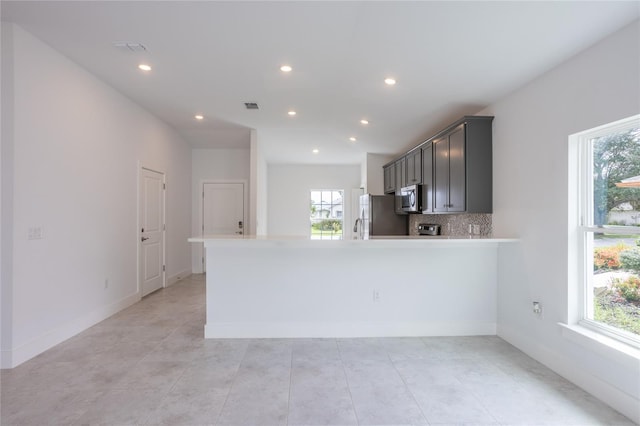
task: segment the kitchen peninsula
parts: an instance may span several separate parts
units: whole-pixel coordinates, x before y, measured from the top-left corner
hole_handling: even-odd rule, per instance
[[[498,269],[499,251],[515,243],[514,239],[449,237],[391,237],[367,240],[312,240],[300,237],[205,236],[188,239],[194,243],[204,243],[206,250],[206,338],[345,337],[467,335],[496,335]]]

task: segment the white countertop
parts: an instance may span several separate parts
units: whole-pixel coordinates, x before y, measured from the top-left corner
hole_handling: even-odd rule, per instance
[[[312,240],[306,236],[264,236],[242,235],[206,235],[188,238],[188,241],[194,243],[204,243],[208,247],[228,247],[248,244],[262,246],[317,247],[364,247],[417,247],[466,245],[464,246],[489,245],[493,246],[499,243],[510,243],[518,241],[517,239],[491,236],[377,236],[367,240]]]

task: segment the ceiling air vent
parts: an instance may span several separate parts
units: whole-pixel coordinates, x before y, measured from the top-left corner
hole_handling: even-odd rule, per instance
[[[244,104],[246,108],[246,109],[251,110],[255,110],[259,109],[258,104],[254,102],[245,102]]]
[[[132,52],[143,52],[147,51],[147,49],[144,45],[140,43],[128,42],[116,42],[112,44],[117,48],[121,50]]]

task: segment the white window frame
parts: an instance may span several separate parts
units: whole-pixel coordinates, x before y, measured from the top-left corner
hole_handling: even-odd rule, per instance
[[[593,211],[593,145],[591,141],[596,138],[623,131],[640,126],[640,114],[569,136],[569,240],[569,305],[567,323],[584,327],[590,330],[636,348],[640,348],[640,338],[634,334],[587,318],[589,312],[593,312],[593,275],[593,235],[597,233],[636,235],[640,238],[640,228],[624,226],[595,226]]]
[[[309,192],[310,199],[313,192],[342,192],[342,202],[340,205],[343,207],[342,211],[344,214],[345,202],[345,189],[310,189]],[[331,212],[334,206],[336,206],[339,204],[333,204],[333,201],[330,205],[329,215],[328,219],[339,219],[342,224],[342,234],[340,240],[345,240],[345,220],[343,213],[340,218],[331,218]],[[312,239],[313,235],[311,226],[313,222],[310,222],[309,231],[309,238]]]

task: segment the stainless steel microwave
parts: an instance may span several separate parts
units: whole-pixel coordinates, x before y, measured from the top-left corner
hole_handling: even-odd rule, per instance
[[[422,201],[421,199],[422,195],[421,186],[417,184],[416,185],[412,185],[400,188],[399,198],[400,196],[401,206],[401,211],[408,213],[421,213],[422,209]]]

